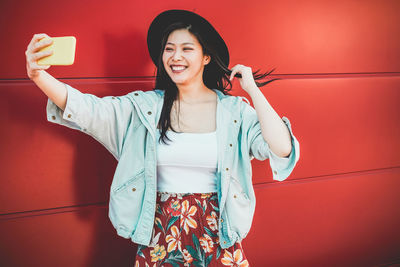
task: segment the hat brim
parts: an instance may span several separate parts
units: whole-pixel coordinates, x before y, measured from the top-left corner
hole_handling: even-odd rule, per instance
[[[152,60],[155,65],[158,66],[158,60],[161,50],[162,35],[165,29],[171,24],[177,22],[186,22],[192,24],[199,31],[205,42],[215,49],[219,56],[227,67],[229,64],[229,51],[223,39],[213,26],[204,18],[193,12],[185,10],[178,10],[168,10],[161,13],[154,19],[149,27],[147,35],[147,44],[149,53]]]

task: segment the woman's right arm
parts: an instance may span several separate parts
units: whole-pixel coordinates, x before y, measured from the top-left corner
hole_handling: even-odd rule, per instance
[[[47,42],[42,42],[38,40],[48,36],[45,34],[35,34],[26,51],[28,77],[48,96],[47,108],[47,121],[68,127],[86,133],[94,138],[109,150],[118,161],[121,154],[125,136],[128,126],[133,122],[136,115],[135,109],[128,95],[116,97],[112,96],[98,97],[95,95],[81,92],[75,88],[58,80],[45,71],[51,65],[43,66],[37,65],[36,61],[42,57],[49,55],[51,51],[41,52],[36,51],[51,43]]]

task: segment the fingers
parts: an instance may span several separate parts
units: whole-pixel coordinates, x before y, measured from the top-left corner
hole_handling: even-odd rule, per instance
[[[35,34],[32,39],[27,48],[27,51],[32,52],[36,52],[43,48],[44,47],[49,45],[53,43],[53,40],[41,40],[44,38],[52,38],[45,34]]]
[[[242,74],[246,71],[250,71],[251,74],[251,68],[240,64],[235,65],[231,70],[232,70],[230,77],[230,80],[232,80],[236,73],[238,73]]]
[[[237,69],[232,68],[232,71],[230,76],[230,80],[232,80],[234,76],[238,71]]]
[[[240,64],[235,65],[234,68],[233,66],[231,70],[232,70],[230,77],[230,80],[232,80],[235,75],[239,70]]]
[[[28,44],[28,48],[25,52],[26,56],[28,62],[34,62],[39,59],[46,56],[53,54],[53,50],[42,51],[38,52],[38,50],[40,50],[45,47],[51,45],[53,42],[53,40],[47,40],[37,41],[46,38],[50,38],[47,34],[41,33],[43,34],[35,34],[32,39],[29,45]]]
[[[37,60],[47,56],[49,56],[54,53],[53,52],[52,50],[46,50],[48,51],[44,51],[38,52],[34,54],[33,53],[32,59],[33,61],[37,61]]]
[[[32,65],[30,66],[36,70],[46,70],[52,66],[50,65],[39,65],[35,62],[31,64]]]
[[[41,50],[41,49],[50,45],[53,43],[53,40],[42,40],[33,45],[33,49],[32,51],[36,52]]]
[[[38,60],[44,57],[50,56],[54,52],[51,50],[47,50],[49,51],[43,51],[32,54],[27,53],[27,62],[32,65],[33,63],[37,63]],[[41,66],[40,64],[39,66]]]
[[[39,34],[35,34],[29,44],[25,52],[26,58],[26,65],[29,78],[33,77],[37,75],[38,71],[42,70],[46,70],[52,66],[50,65],[39,65],[37,61],[42,58],[52,55],[54,52],[51,50],[43,51],[39,51],[43,48],[52,44],[54,40],[41,40],[44,38],[51,38],[47,34],[43,33]]]
[[[34,35],[29,44],[27,48],[28,50],[33,47],[33,45],[42,39],[46,37],[50,38],[50,36],[48,36],[48,35],[44,33],[39,33],[41,34],[34,34]]]

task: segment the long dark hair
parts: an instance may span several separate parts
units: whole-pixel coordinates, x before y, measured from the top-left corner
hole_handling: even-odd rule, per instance
[[[166,136],[166,132],[170,127],[172,131],[177,132],[172,128],[170,114],[174,100],[178,100],[178,89],[176,85],[170,78],[163,65],[162,56],[168,37],[174,30],[182,29],[186,29],[196,37],[201,45],[203,50],[203,54],[211,56],[210,62],[204,66],[203,77],[203,82],[207,87],[216,89],[227,95],[232,95],[228,92],[232,90],[232,84],[229,78],[232,71],[223,62],[214,48],[206,42],[204,40],[199,32],[190,24],[178,22],[170,25],[165,30],[162,37],[160,53],[158,58],[158,62],[155,86],[155,89],[159,89],[164,90],[164,101],[158,124],[158,126],[161,130],[160,140],[165,144],[167,144],[165,139],[171,140]],[[268,76],[274,69],[267,73],[259,73],[259,69],[253,72],[253,76],[257,86],[261,87],[280,78],[277,78],[263,82],[258,82],[258,81]],[[241,76],[238,72],[235,77],[241,78]]]

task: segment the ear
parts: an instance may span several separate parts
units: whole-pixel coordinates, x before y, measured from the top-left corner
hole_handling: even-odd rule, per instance
[[[206,55],[204,61],[204,65],[206,65],[210,62],[211,58],[209,55]]]

